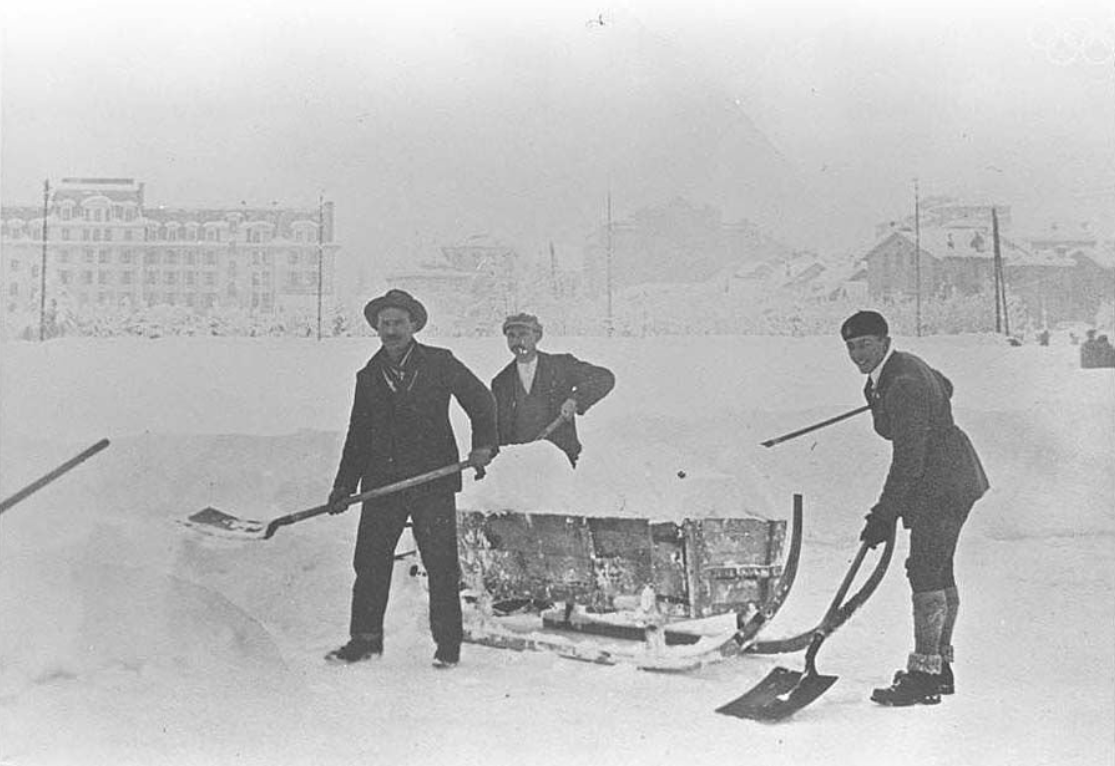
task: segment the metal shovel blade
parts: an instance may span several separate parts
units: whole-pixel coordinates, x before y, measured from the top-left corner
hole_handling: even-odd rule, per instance
[[[755,687],[740,697],[718,708],[715,712],[740,718],[762,721],[776,721],[784,719],[813,702],[833,685],[838,677],[791,670],[778,666]]]
[[[231,515],[210,506],[189,516],[182,524],[207,534],[230,539],[261,539],[267,527],[267,522],[242,519]]]

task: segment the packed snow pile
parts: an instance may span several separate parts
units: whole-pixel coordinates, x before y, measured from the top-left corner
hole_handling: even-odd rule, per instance
[[[587,451],[574,469],[563,452],[551,443],[544,441],[503,447],[481,481],[466,480],[457,505],[464,509],[490,511],[512,511],[593,516],[617,516],[679,521],[686,518],[756,516],[767,519],[771,508],[760,486],[747,486],[739,478],[722,472],[695,467],[675,450],[642,451],[629,444],[627,449],[614,443]]]

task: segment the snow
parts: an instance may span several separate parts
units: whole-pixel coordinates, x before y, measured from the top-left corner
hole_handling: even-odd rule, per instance
[[[315,519],[281,530],[271,541],[236,544],[204,537],[176,523],[207,504],[246,518],[264,519],[322,503],[333,479],[350,405],[354,373],[375,349],[375,339],[191,338],[68,339],[0,345],[0,496],[5,497],[104,436],[111,447],[3,514],[0,525],[0,764],[172,764],[710,764],[737,763],[1098,764],[1115,762],[1115,618],[1113,370],[1079,370],[1076,346],[1011,347],[995,336],[896,338],[951,377],[956,415],[982,455],[994,488],[975,508],[957,554],[963,604],[957,636],[957,693],[935,708],[884,709],[865,698],[904,662],[910,643],[909,597],[902,569],[906,536],[879,592],[820,652],[818,667],[841,678],[827,694],[785,724],[766,725],[715,715],[713,709],[747,690],[775,665],[801,667],[801,655],[744,658],[685,675],[663,675],[465,645],[462,665],[452,673],[433,671],[422,584],[398,566],[388,615],[386,655],[377,662],[341,669],[324,665],[320,655],[345,640],[356,513]],[[835,336],[820,338],[743,337],[545,338],[544,349],[572,352],[616,371],[617,389],[578,423],[586,449],[575,472],[549,444],[506,448],[481,482],[468,477],[459,507],[677,518],[727,514],[787,519],[794,491],[805,495],[806,537],[798,582],[768,635],[789,634],[817,621],[851,560],[861,519],[881,486],[890,452],[863,415],[766,450],[758,442],[859,406],[861,381]],[[426,342],[447,345],[486,381],[507,362],[500,338]],[[455,409],[459,441],[468,444],[467,424]]]

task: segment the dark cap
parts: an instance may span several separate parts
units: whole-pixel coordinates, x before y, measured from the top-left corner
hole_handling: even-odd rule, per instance
[[[846,341],[856,337],[868,336],[887,337],[889,330],[885,317],[874,311],[858,311],[846,320],[841,327],[841,336]]]
[[[524,313],[518,313],[507,317],[504,321],[502,327],[502,331],[505,336],[510,328],[517,327],[521,327],[529,329],[541,336],[543,332],[543,328],[538,319],[535,315]]]
[[[383,295],[373,299],[367,303],[364,309],[365,318],[371,326],[375,328],[379,313],[388,308],[398,308],[407,312],[415,326],[415,332],[420,331],[427,323],[427,313],[423,305],[407,292],[397,289],[390,289]]]

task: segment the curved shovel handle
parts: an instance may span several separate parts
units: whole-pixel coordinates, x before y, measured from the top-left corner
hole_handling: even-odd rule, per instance
[[[458,473],[473,465],[468,459],[390,484],[347,497],[342,502],[347,506],[391,494],[420,485],[439,478]],[[328,503],[300,511],[274,519],[267,524],[263,539],[270,539],[278,528],[329,512],[334,505]],[[477,466],[478,472],[483,471],[482,467]]]

